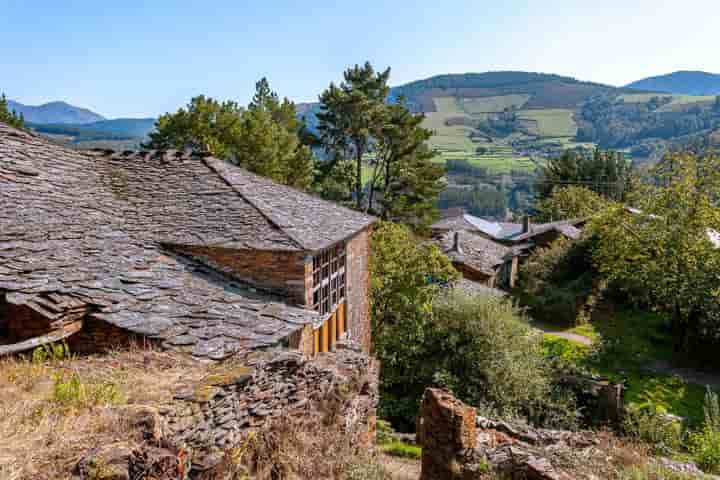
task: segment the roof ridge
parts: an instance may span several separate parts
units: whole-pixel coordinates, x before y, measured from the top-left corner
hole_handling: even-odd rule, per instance
[[[256,203],[241,192],[236,186],[226,179],[224,175],[208,162],[208,160],[216,160],[223,163],[225,161],[212,156],[202,157],[202,163],[208,167],[214,173],[239,196],[245,200],[249,204],[264,218],[277,228],[298,246],[302,250],[308,250],[300,240],[290,233],[275,219],[260,208]]]

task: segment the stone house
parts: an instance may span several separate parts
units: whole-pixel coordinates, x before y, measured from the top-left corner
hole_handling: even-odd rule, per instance
[[[65,339],[76,352],[101,351],[135,341],[150,342],[204,359],[220,360],[240,352],[277,346],[300,350],[307,355],[329,351],[341,340],[357,344],[368,353],[371,343],[369,312],[369,241],[374,218],[273,182],[215,158],[170,151],[116,153],[108,151],[81,152],[58,146],[41,137],[0,124],[0,355],[28,350],[42,344]]]
[[[537,247],[545,247],[561,236],[575,240],[580,237],[584,219],[570,220],[539,224],[531,224],[529,217],[525,217],[522,223],[515,223],[491,221],[460,212],[455,213],[438,221],[430,227],[435,240],[443,251],[450,257],[457,270],[461,272],[465,279],[478,282],[487,287],[509,289],[514,288],[517,278],[518,270],[524,261]]]

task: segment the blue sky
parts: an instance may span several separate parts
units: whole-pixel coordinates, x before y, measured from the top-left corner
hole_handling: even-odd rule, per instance
[[[618,86],[643,77],[683,69],[720,72],[720,56],[718,52],[720,5],[717,1],[611,0],[513,0],[497,1],[445,0],[404,2],[398,0],[349,2],[317,0],[301,2],[284,0],[244,1],[127,0],[122,2],[43,0],[0,0],[0,89],[11,98],[30,105],[58,99],[89,108],[108,117],[144,117],[174,110],[198,93],[247,103],[258,78],[267,75],[274,90],[297,101],[314,101],[331,80],[339,80],[344,67],[369,60],[378,67],[392,66],[392,85],[443,73],[481,72],[491,70],[521,70],[563,74]]]

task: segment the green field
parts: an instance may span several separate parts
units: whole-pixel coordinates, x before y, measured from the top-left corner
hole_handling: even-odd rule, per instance
[[[512,94],[510,95],[496,96],[477,98],[462,98],[457,100],[453,98],[462,110],[471,115],[487,113],[496,113],[504,111],[507,108],[513,108],[520,109],[528,102],[531,97],[529,94]]]
[[[517,171],[530,172],[536,168],[535,163],[528,157],[520,156],[515,154],[510,146],[505,145],[485,144],[474,144],[475,147],[481,145],[487,149],[487,153],[481,155],[473,152],[442,152],[433,161],[437,163],[445,163],[448,159],[461,160],[466,160],[472,165],[482,168],[486,168],[490,174],[498,175],[510,173],[512,171]]]
[[[522,120],[526,120],[534,124],[534,133],[543,137],[574,137],[577,133],[577,125],[573,118],[574,111],[569,109],[543,109],[541,110],[523,110],[518,113],[518,117]]]

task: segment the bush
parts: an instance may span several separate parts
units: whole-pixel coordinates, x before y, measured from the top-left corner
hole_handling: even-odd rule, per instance
[[[653,409],[647,408],[641,409],[629,409],[626,413],[622,426],[624,433],[629,436],[638,440],[646,443],[652,447],[656,454],[663,455],[670,455],[680,450],[683,444],[682,431],[682,425],[672,420]]]
[[[718,395],[713,392],[708,388],[705,399],[705,420],[703,426],[699,431],[690,433],[689,438],[688,447],[695,461],[702,470],[709,473],[716,474],[720,474],[720,406],[718,403]]]
[[[485,412],[507,418],[522,417],[532,422],[550,426],[575,426],[576,412],[573,402],[554,383],[553,372],[546,361],[542,345],[542,335],[530,328],[519,310],[510,301],[493,297],[470,297],[460,294],[455,294],[435,303],[433,310],[433,328],[428,337],[427,361],[433,365],[435,382],[451,388],[459,398],[469,404],[481,406]]]
[[[546,248],[537,249],[529,258],[527,262],[520,271],[516,293],[522,304],[528,307],[532,316],[538,320],[573,326],[586,321],[586,307],[591,308],[596,300],[594,293],[596,272],[592,265],[591,256],[592,237],[588,237],[576,242],[561,237]]]

